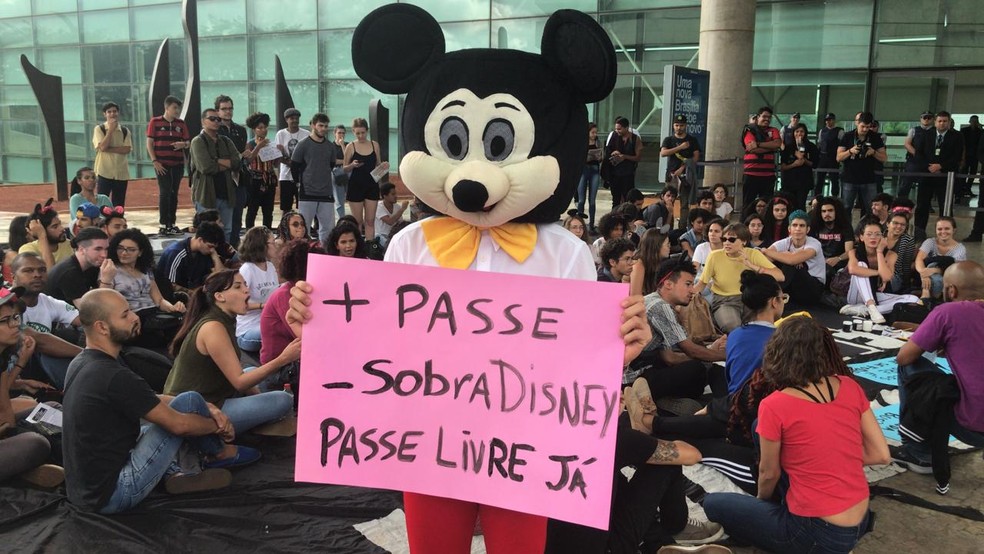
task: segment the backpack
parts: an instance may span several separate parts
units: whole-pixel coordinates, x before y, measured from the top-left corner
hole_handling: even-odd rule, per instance
[[[753,133],[756,143],[767,142],[769,138],[761,129],[757,124],[746,124],[743,128],[738,138],[741,150],[744,151],[746,147],[744,141],[745,134],[749,132]]]
[[[122,131],[124,140],[126,139],[128,135],[128,131],[126,127],[121,125],[120,128]],[[100,124],[99,127],[101,131],[102,131],[105,136],[106,133],[106,128],[104,124]]]

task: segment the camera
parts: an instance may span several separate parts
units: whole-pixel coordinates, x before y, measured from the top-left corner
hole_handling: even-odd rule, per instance
[[[855,143],[859,150],[858,157],[863,157],[867,156],[867,153],[870,147],[870,143],[865,141],[859,140]]]

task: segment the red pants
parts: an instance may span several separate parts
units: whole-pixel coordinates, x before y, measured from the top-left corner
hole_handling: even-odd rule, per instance
[[[546,537],[546,518],[476,503],[413,493],[404,492],[404,503],[410,550],[411,554],[467,554],[470,550],[476,518],[480,516],[487,554],[540,554],[544,552]]]

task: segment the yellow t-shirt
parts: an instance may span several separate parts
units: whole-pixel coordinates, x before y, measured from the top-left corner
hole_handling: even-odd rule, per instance
[[[743,271],[749,268],[743,264],[740,258],[730,258],[724,250],[712,251],[706,260],[704,270],[700,279],[705,285],[710,284],[712,292],[720,296],[736,296],[741,294],[740,276]],[[776,267],[766,256],[756,249],[744,248],[745,253],[753,265],[771,269]]]
[[[52,253],[56,264],[74,254],[70,245],[69,241],[66,241],[59,243],[58,248]],[[41,255],[41,252],[37,240],[21,245],[17,253],[22,253],[29,252]]]
[[[129,179],[128,156],[123,154],[104,152],[97,149],[93,168],[96,175],[109,179],[125,181]],[[124,138],[122,127],[117,127],[110,140],[109,147],[115,147],[128,146],[132,148],[132,133],[128,132]],[[101,126],[97,125],[94,130],[92,142],[95,149],[101,143],[105,136]]]

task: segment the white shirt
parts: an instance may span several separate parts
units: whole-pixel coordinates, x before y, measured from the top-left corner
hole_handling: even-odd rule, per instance
[[[388,237],[392,228],[392,225],[386,223],[382,218],[384,216],[392,216],[394,212],[398,209],[398,204],[394,203],[393,207],[393,211],[386,211],[385,203],[381,201],[377,206],[377,210],[375,218],[375,236]]]
[[[696,277],[699,278],[704,268],[707,258],[711,252],[711,246],[709,242],[703,242],[694,249],[694,253],[691,260],[698,265]]]
[[[825,283],[826,277],[826,271],[825,260],[820,242],[813,237],[807,236],[804,245],[800,247],[792,247],[792,239],[788,237],[774,243],[769,247],[778,252],[798,252],[804,249],[812,249],[815,254],[805,262],[810,275],[818,280],[822,283]]]
[[[35,330],[42,333],[50,333],[54,322],[64,325],[70,325],[80,313],[75,306],[40,292],[37,305],[27,308],[23,315],[23,323]]]
[[[265,303],[269,297],[280,285],[276,268],[274,264],[268,261],[266,272],[257,265],[248,261],[240,267],[239,272],[243,277],[249,289],[250,294],[249,301],[257,303]],[[241,336],[250,330],[259,328],[262,309],[251,309],[245,314],[237,316],[236,335]]]
[[[299,141],[310,134],[309,131],[299,128],[297,132],[291,133],[285,128],[277,131],[275,138],[275,144],[284,146],[287,153],[286,157],[289,159],[293,153],[294,149]],[[284,181],[293,181],[289,163],[285,163],[280,165],[280,171],[279,180]]]
[[[597,274],[587,245],[561,226],[554,224],[539,224],[537,228],[537,243],[531,255],[522,263],[516,261],[497,244],[487,231],[482,232],[477,256],[467,269],[523,275],[597,281]],[[390,262],[438,267],[438,263],[431,254],[419,222],[412,224],[396,235],[386,250],[385,261]]]

